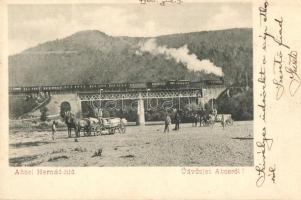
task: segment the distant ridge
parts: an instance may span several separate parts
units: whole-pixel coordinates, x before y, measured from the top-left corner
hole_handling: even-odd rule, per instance
[[[149,39],[148,37],[130,37],[124,36],[114,37],[97,30],[89,30],[77,32],[65,38],[47,42],[28,49],[18,54],[9,57],[9,86],[16,86],[49,85],[72,84],[86,84],[114,82],[129,82],[164,81],[174,79],[186,79],[193,80],[206,79],[216,77],[214,74],[206,74],[202,72],[196,72],[188,70],[184,64],[179,63],[172,59],[167,59],[162,55],[154,55],[150,53],[136,54],[140,47],[139,44]],[[252,83],[253,72],[252,63],[253,52],[252,49],[252,29],[245,28],[243,29],[235,29],[186,33],[174,34],[155,37],[158,44],[166,46],[170,48],[178,48],[186,45],[190,52],[196,55],[199,60],[208,59],[217,66],[221,67],[224,73],[224,77],[228,84],[241,81],[247,71],[248,75],[249,83]]]

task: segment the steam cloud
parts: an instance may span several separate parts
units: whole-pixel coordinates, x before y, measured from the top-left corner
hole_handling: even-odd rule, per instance
[[[199,60],[195,54],[189,54],[189,50],[186,45],[183,46],[177,49],[175,48],[169,48],[165,46],[158,46],[155,39],[150,39],[145,42],[138,45],[140,45],[140,49],[141,52],[137,51],[136,53],[141,55],[142,51],[143,52],[148,52],[154,55],[158,55],[160,54],[165,55],[166,60],[167,59],[174,59],[177,63],[181,63],[185,65],[189,70],[197,71],[201,71],[207,73],[207,74],[212,73],[217,75],[218,76],[223,76],[223,73],[221,68],[216,66],[209,60],[205,59],[203,60]]]

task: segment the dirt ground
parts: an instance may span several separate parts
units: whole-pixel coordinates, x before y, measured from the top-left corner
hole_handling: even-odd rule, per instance
[[[128,126],[125,134],[120,134],[84,137],[78,138],[76,143],[75,138],[67,138],[67,130],[57,132],[56,140],[52,142],[51,131],[29,131],[15,130],[10,133],[9,161],[11,166],[72,166],[76,167],[91,166],[253,166],[253,121],[247,122],[234,122],[234,124],[223,129],[220,124],[216,124],[213,128],[209,127],[194,127],[190,124],[182,124],[179,131],[171,131],[168,133],[163,133],[164,125],[152,125],[143,127],[133,126]]]

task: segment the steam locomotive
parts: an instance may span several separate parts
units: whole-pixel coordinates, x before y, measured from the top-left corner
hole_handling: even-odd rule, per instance
[[[142,83],[144,82],[138,83],[115,83],[97,84],[75,85],[71,85],[49,86],[42,86],[20,87],[10,87],[9,90],[10,93],[17,93],[50,92],[74,91],[97,91],[101,90],[108,91],[124,90],[155,89],[181,89],[198,88],[206,86],[220,85],[224,85],[224,78],[219,78],[221,79],[209,80],[196,81],[182,80],[172,80],[165,82],[150,82]]]

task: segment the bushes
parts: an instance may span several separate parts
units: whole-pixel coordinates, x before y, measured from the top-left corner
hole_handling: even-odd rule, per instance
[[[48,114],[47,111],[48,113],[48,108],[44,106],[44,108],[43,106],[40,110],[41,113],[40,120],[44,122],[45,120],[46,122]]]
[[[32,123],[28,121],[18,120],[10,120],[9,123],[9,128],[10,130],[17,129],[15,130],[22,129],[30,129],[32,127]]]
[[[224,97],[218,100],[217,105],[218,103],[218,109],[219,113],[227,113],[231,114],[233,119],[236,120],[253,120],[253,91],[251,88],[250,90],[234,95],[231,97]]]
[[[25,113],[29,112],[35,107],[38,105],[34,99],[35,98],[20,96],[14,96],[12,94],[9,98],[9,118],[12,119],[16,119]]]

